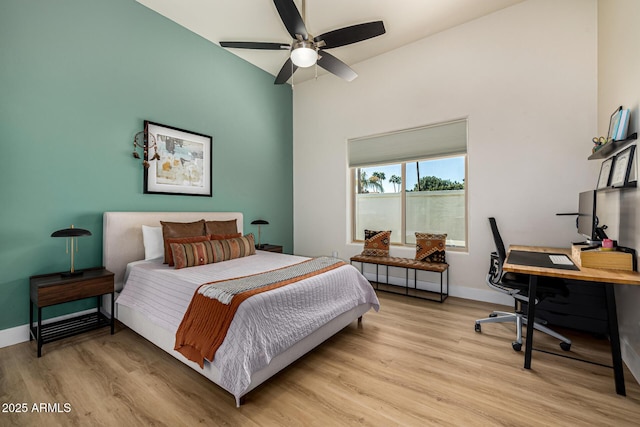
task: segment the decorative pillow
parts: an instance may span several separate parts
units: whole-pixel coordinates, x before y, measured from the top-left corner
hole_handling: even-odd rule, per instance
[[[251,232],[250,234],[236,238],[217,240],[212,240],[213,245],[216,254],[221,254],[222,259],[216,258],[215,262],[228,260],[247,256],[255,254],[255,241],[254,236]]]
[[[415,232],[416,242],[416,260],[437,263],[446,263],[445,255],[446,241],[447,234],[441,234],[423,233]]]
[[[205,221],[205,232],[207,235],[228,234],[237,234],[237,219],[232,220],[220,221]]]
[[[179,269],[187,267],[198,266],[238,258],[255,254],[254,238],[252,234],[231,239],[217,240],[207,240],[199,242],[183,243],[171,243],[171,247],[173,255],[175,268]]]
[[[213,241],[207,239],[201,242],[181,243],[171,243],[170,245],[173,256],[173,263],[176,269],[179,269],[187,267],[198,266],[208,264],[215,262],[215,258],[213,246]]]
[[[164,245],[162,231],[162,227],[154,227],[150,226],[142,225],[143,242],[145,251],[145,260],[155,259],[164,256]]]
[[[191,237],[198,236],[205,236],[205,221],[203,219],[198,221],[189,223],[173,222],[167,222],[161,221],[164,243],[164,263],[169,263],[172,258],[169,243],[166,242],[166,239],[171,238]]]
[[[174,266],[174,259],[173,250],[171,245],[176,243],[180,244],[187,243],[192,243],[201,242],[205,241],[210,240],[209,236],[196,236],[192,237],[170,238],[165,240],[169,245],[169,259],[168,266]]]
[[[210,240],[221,240],[242,237],[242,233],[231,233],[229,234],[215,234],[209,235]]]
[[[379,231],[365,230],[365,236],[364,249],[361,255],[368,256],[378,256],[385,257],[389,255],[390,237],[392,231]]]

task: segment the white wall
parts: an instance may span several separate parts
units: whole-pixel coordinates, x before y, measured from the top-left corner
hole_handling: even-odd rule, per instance
[[[494,247],[486,217],[495,216],[507,245],[511,243],[566,246],[577,239],[573,217],[556,217],[555,212],[576,212],[578,192],[594,187],[599,169],[597,164],[587,161],[597,127],[597,0],[530,0],[352,66],[360,76],[350,84],[328,75],[294,86],[294,249],[296,254],[311,255],[330,254],[335,249],[344,260],[361,251],[361,245],[349,244],[350,206],[346,143],[348,139],[468,117],[469,253],[449,251],[451,295],[511,304],[486,287],[484,279],[489,263],[489,254]],[[414,248],[392,247],[392,255],[413,257]],[[363,49],[374,40],[360,43]],[[340,57],[339,48],[331,52]]]
[[[640,3],[636,0],[600,0],[598,6],[598,127],[600,135],[606,135],[611,112],[620,105],[631,110],[630,133],[638,131],[638,121],[640,97],[640,29],[637,24],[640,13]],[[638,381],[640,381],[640,309],[640,286],[615,286],[623,358]],[[618,225],[612,232],[610,237],[618,239],[620,244],[640,250],[640,190],[628,190],[622,193],[607,193],[607,200],[613,206],[620,206],[619,217],[610,219]]]

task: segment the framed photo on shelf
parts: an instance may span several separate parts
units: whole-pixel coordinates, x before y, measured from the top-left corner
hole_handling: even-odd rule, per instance
[[[145,121],[145,129],[155,137],[159,159],[149,161],[150,165],[144,172],[144,194],[153,194],[190,195],[212,197],[212,154],[213,144],[211,136],[201,134],[161,124]]]
[[[610,115],[610,120],[607,137],[607,141],[606,142],[612,141],[615,136],[615,135],[620,117],[620,113],[622,109],[622,106],[620,106]]]
[[[629,182],[630,171],[633,164],[633,157],[635,149],[635,146],[630,146],[616,155],[610,181],[610,186],[615,187],[621,187],[625,185]]]
[[[603,161],[601,165],[601,168],[597,184],[596,189],[600,189],[608,187],[610,181],[612,168],[614,161],[614,157],[612,157]]]

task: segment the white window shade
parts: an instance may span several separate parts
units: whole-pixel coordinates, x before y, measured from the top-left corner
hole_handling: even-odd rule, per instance
[[[360,167],[381,164],[397,163],[425,158],[463,154],[467,152],[467,119],[455,121],[368,137],[348,140],[349,167]]]

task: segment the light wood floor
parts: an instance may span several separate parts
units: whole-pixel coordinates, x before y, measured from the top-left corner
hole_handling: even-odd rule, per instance
[[[362,329],[353,324],[247,396],[245,404],[237,410],[232,396],[120,324],[113,337],[105,329],[44,346],[42,359],[35,358],[35,343],[24,343],[0,350],[0,403],[28,403],[29,413],[0,413],[0,425],[99,426],[165,425],[169,426],[218,425],[234,426],[307,425],[313,426],[354,425],[390,426],[394,425],[511,426],[627,426],[640,424],[640,386],[626,370],[627,397],[615,395],[612,369],[534,351],[531,372],[523,369],[523,354],[510,349],[515,327],[503,324],[484,325],[482,334],[474,332],[474,320],[487,315],[495,306],[450,297],[444,304],[380,293],[381,311],[365,315]],[[607,341],[573,333],[573,353],[611,364]],[[31,413],[33,403],[70,404],[70,413]],[[561,351],[554,340],[536,333],[536,346]]]

